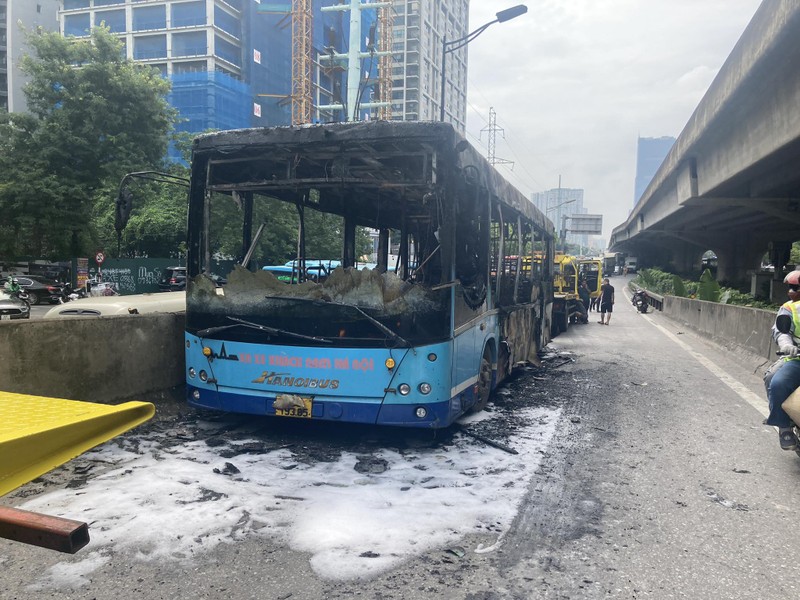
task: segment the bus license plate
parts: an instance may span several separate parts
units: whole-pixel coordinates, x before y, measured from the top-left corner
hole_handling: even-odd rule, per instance
[[[283,407],[279,409],[276,405],[275,412],[276,416],[299,418],[312,418],[312,413],[313,399],[309,397],[303,397],[287,395],[278,395],[275,404]],[[298,401],[302,401],[302,406],[300,406]],[[291,399],[290,402],[285,400]]]

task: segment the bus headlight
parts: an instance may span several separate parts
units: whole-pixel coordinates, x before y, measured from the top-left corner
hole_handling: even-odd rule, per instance
[[[196,369],[195,371],[194,367],[190,367],[188,371],[190,378],[195,378],[196,376]]]
[[[200,394],[199,390],[195,389],[192,393],[192,396],[194,400],[199,400],[200,398]]]
[[[420,419],[426,418],[427,414],[427,410],[424,406],[420,406],[415,409],[415,416]]]
[[[199,373],[199,377],[201,381],[206,382],[208,379],[208,375],[206,371],[205,370],[201,370]]]
[[[409,394],[411,390],[410,386],[405,383],[403,383],[398,386],[398,390],[401,395],[405,396]]]
[[[420,392],[424,395],[426,395],[430,393],[432,388],[430,384],[428,383],[421,383],[418,388]]]

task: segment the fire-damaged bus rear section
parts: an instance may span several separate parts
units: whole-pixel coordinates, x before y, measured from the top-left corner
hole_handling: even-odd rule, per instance
[[[552,295],[550,261],[523,261],[524,255],[552,251],[552,225],[526,199],[503,180],[448,124],[372,122],[223,132],[199,137],[194,144],[190,193],[186,347],[188,395],[191,405],[219,410],[277,416],[425,427],[445,427],[466,410],[482,408],[491,390],[515,365],[532,359],[549,338],[549,314]],[[278,203],[294,206],[296,239],[291,239],[297,275],[280,282],[260,258],[277,233]],[[311,256],[308,251],[317,240],[310,238],[312,212],[324,215],[326,227],[342,240],[338,256]],[[220,287],[211,276],[213,260],[235,255],[236,264]],[[312,258],[340,261],[325,278],[304,278]],[[371,264],[364,265],[357,246],[368,230],[376,241]]]

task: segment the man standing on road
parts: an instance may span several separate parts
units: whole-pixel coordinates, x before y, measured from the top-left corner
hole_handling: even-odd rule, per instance
[[[614,287],[610,283],[608,278],[604,278],[601,288],[600,305],[601,319],[598,323],[602,324],[609,325],[614,302]]]
[[[584,279],[580,285],[578,293],[579,293],[580,300],[583,306],[582,313],[583,316],[580,322],[585,323],[589,323],[589,316],[590,302],[591,300],[590,295],[590,291],[587,283]]]

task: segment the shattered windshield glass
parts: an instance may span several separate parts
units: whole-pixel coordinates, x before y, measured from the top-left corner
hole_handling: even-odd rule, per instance
[[[190,307],[187,325],[190,331],[217,328],[229,339],[289,344],[307,344],[310,338],[318,338],[328,343],[362,346],[394,347],[435,341],[447,338],[449,304],[446,290],[434,291],[427,287],[403,280],[392,272],[381,273],[374,269],[337,268],[321,283],[310,281],[294,284],[281,281],[269,271],[251,272],[237,265],[227,277],[227,284],[218,288],[207,278],[199,276],[190,282],[187,302]],[[238,326],[230,317],[248,321],[251,326]],[[253,327],[252,323],[263,326],[270,330]]]

